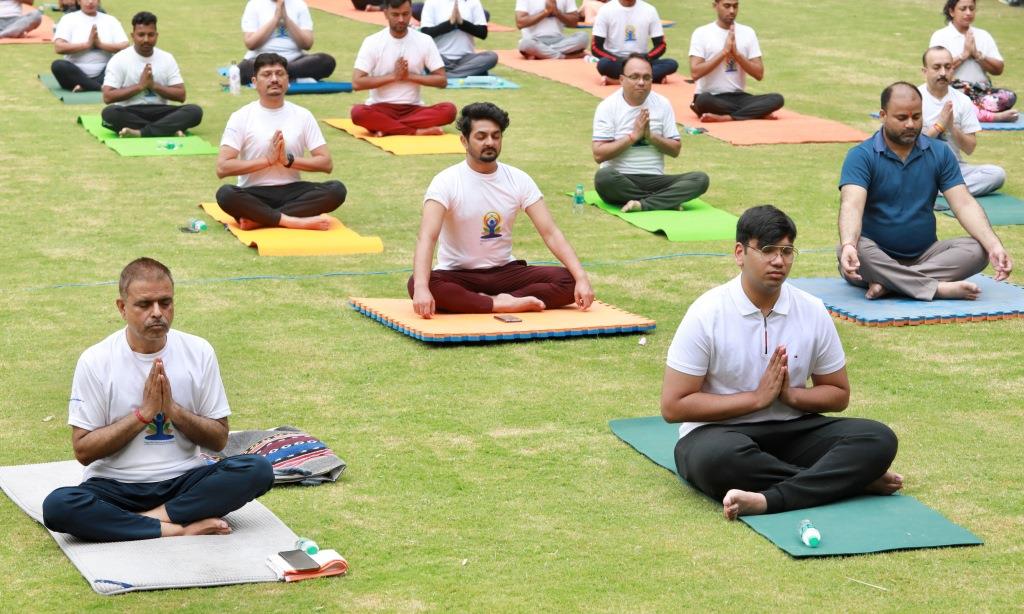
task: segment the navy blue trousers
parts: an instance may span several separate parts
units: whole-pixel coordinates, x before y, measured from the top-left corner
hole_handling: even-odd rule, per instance
[[[106,542],[157,538],[161,536],[161,521],[139,514],[164,505],[168,516],[173,523],[184,525],[207,518],[222,517],[265,493],[272,487],[274,480],[272,465],[266,458],[256,455],[241,455],[227,458],[215,464],[196,468],[170,480],[147,483],[126,483],[104,478],[91,478],[78,486],[58,488],[48,495],[43,503],[44,526],[53,531],[67,533],[88,541]]]

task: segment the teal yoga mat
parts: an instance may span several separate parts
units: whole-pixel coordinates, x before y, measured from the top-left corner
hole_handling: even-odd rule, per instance
[[[519,89],[519,85],[501,77],[493,76],[472,76],[463,78],[449,78],[447,84],[447,89]]]
[[[1019,225],[1024,224],[1024,201],[1010,195],[1001,193],[994,193],[975,198],[985,211],[991,224],[995,226],[1008,225]],[[948,216],[955,217],[944,197],[940,196],[936,199],[935,210]]]
[[[181,137],[120,138],[114,132],[103,126],[99,115],[83,115],[78,117],[78,122],[91,134],[112,150],[125,157],[162,156],[213,155],[218,154],[218,148],[200,137],[192,135]]]
[[[862,496],[822,506],[781,513],[740,517],[741,521],[795,558],[863,554],[895,550],[984,544],[981,540],[966,529],[955,524],[911,496],[895,495],[891,496]],[[615,435],[657,464],[675,473],[674,448],[678,439],[678,425],[666,423],[660,416],[613,420],[608,423]],[[821,545],[816,548],[805,547],[797,536],[797,528],[802,519],[809,519],[822,534]]]
[[[653,233],[662,233],[672,242],[734,240],[738,218],[731,214],[713,207],[704,201],[697,199],[684,203],[682,211],[642,211],[622,213],[619,207],[604,202],[595,191],[586,191],[585,201],[635,226]]]
[[[40,81],[53,95],[66,104],[103,104],[102,92],[72,92],[61,87],[54,76],[41,74],[37,77]]]

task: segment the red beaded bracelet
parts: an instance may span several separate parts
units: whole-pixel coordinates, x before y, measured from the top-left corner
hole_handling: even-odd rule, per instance
[[[145,425],[149,425],[152,421],[150,420],[146,420],[142,415],[138,407],[133,407],[133,412],[136,418]]]

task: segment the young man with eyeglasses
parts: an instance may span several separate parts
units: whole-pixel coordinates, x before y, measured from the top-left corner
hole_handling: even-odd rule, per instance
[[[662,416],[669,422],[681,422],[675,456],[679,475],[707,495],[722,501],[725,518],[807,508],[862,494],[890,495],[903,487],[903,477],[889,470],[897,449],[897,437],[886,425],[868,419],[824,417],[823,413],[843,411],[848,405],[850,394],[844,352],[835,327],[821,300],[785,283],[798,252],[793,244],[797,233],[793,219],[770,204],[748,209],[738,221],[734,257],[741,274],[731,281],[707,292],[692,303],[678,328],[668,353],[661,398]]]
[[[622,87],[598,105],[594,119],[592,150],[594,158],[600,165],[594,180],[597,192],[605,202],[621,207],[623,212],[654,210],[679,209],[682,203],[696,198],[707,191],[710,178],[700,171],[667,176],[664,171],[664,156],[678,157],[681,147],[679,133],[671,103],[664,97],[652,91],[653,68],[649,59],[643,53],[633,53],[625,60]]]

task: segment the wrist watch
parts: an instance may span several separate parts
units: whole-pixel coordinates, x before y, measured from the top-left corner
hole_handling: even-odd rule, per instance
[[[294,154],[288,153],[286,156],[287,163],[283,166],[286,168],[290,168],[293,165],[295,158]]]

